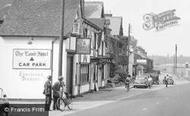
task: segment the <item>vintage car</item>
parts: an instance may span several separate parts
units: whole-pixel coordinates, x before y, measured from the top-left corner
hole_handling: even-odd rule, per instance
[[[168,74],[164,77],[167,79],[168,85],[173,85],[174,84],[174,80],[172,76]],[[166,81],[164,80],[166,79],[163,79],[163,83],[164,85]]]
[[[154,84],[158,85],[159,83],[159,79],[160,71],[158,70],[152,70],[150,74],[150,75],[153,80],[153,84]]]
[[[173,85],[174,83],[173,77],[172,79],[171,77],[167,79],[167,81],[169,85]]]
[[[148,78],[145,76],[140,76],[142,77],[137,77],[135,81],[134,82],[133,86],[134,88],[139,87],[146,87],[146,89],[149,85]]]

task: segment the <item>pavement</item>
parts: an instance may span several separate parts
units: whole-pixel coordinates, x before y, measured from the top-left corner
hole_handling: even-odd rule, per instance
[[[127,92],[124,86],[116,87],[112,88],[108,88],[100,89],[100,91],[85,94],[81,97],[78,97],[74,98],[71,105],[72,109],[71,111],[66,109],[66,110],[62,112],[60,111],[50,111],[49,116],[63,116],[71,114],[75,114],[75,113],[89,109],[95,108],[101,106],[123,100],[124,99],[133,97],[139,95],[147,93],[153,91],[155,91],[166,88],[164,87],[166,86],[161,84],[159,85],[153,85],[151,89],[137,88],[131,88],[129,92]],[[174,87],[172,86],[180,85],[188,83],[190,83],[190,81],[182,80],[175,80],[175,85],[171,86],[170,84],[169,87]]]

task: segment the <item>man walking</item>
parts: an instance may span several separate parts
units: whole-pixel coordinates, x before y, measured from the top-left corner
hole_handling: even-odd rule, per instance
[[[127,75],[126,79],[125,77],[125,88],[127,89],[127,93],[129,91],[130,87],[130,80],[131,76],[130,75]]]
[[[151,88],[153,81],[151,77],[149,75],[148,77],[148,87]]]
[[[45,111],[49,111],[50,109],[52,97],[52,76],[49,75],[47,78],[48,80],[45,82],[44,87],[45,101]]]
[[[63,77],[61,75],[59,78],[58,76],[58,81],[54,83],[53,88],[53,103],[54,101],[53,106],[53,110],[57,110],[58,108],[58,106],[56,106],[57,101],[60,96],[60,90],[62,87],[62,90],[65,85],[63,81]]]
[[[168,74],[167,77],[164,77],[164,82],[166,86],[167,88],[168,86],[168,78],[167,80]]]

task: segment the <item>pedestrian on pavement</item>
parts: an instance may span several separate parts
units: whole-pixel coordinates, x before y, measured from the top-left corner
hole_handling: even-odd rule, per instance
[[[58,81],[54,83],[52,90],[53,88],[53,110],[58,110],[59,109],[56,105],[58,98],[62,96],[60,96],[61,94],[61,89],[63,89],[64,91],[65,85],[63,81],[63,77],[61,76],[59,76],[58,79]]]
[[[148,77],[148,87],[151,88],[152,84],[152,79],[149,75]]]
[[[130,86],[130,80],[131,76],[129,75],[127,75],[126,79],[125,77],[125,81],[124,84],[125,82],[125,87],[127,90],[128,93]]]
[[[44,89],[45,101],[45,111],[50,111],[51,102],[52,98],[52,77],[50,74],[47,78],[47,80],[44,85]]]
[[[166,86],[167,87],[168,87],[168,83],[166,75],[164,78],[164,82]],[[168,75],[167,74],[167,76],[168,76]]]

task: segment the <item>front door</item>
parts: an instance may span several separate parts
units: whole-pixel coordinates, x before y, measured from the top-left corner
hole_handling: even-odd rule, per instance
[[[66,82],[67,92],[72,95],[73,93],[72,94],[73,84],[73,55],[68,55],[67,58],[67,75]]]

